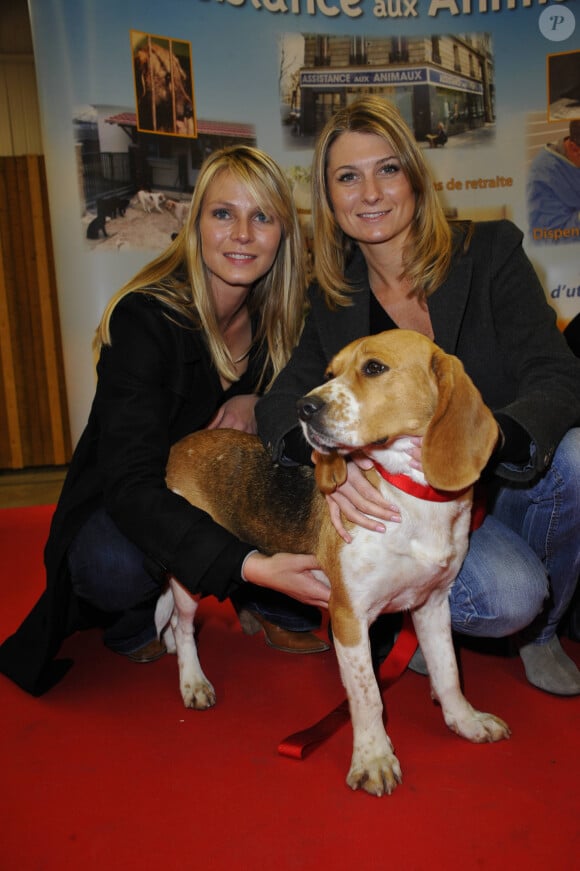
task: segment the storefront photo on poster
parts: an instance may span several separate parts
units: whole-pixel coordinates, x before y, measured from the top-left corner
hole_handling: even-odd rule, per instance
[[[433,35],[428,40],[423,36],[402,36],[396,37],[368,36],[350,41],[341,36],[308,34],[284,34],[280,37],[282,118],[289,136],[289,147],[312,147],[317,135],[332,114],[359,94],[370,92],[396,104],[419,142],[428,143],[441,124],[449,140],[475,130],[485,130],[479,140],[456,139],[457,146],[473,140],[484,144],[493,138],[495,92],[493,42],[490,33],[478,33]]]
[[[91,0],[30,0],[64,341],[73,430],[85,419],[94,363],[89,349],[94,327],[109,297],[141,266],[166,247],[183,226],[201,163],[212,150],[231,143],[255,144],[272,155],[289,177],[310,256],[314,258],[311,217],[310,170],[315,139],[329,117],[360,94],[373,93],[397,105],[423,152],[445,211],[450,220],[513,220],[525,235],[524,245],[563,329],[580,310],[580,29],[575,27],[574,4],[564,0],[470,4],[469,15],[455,0],[418,0],[410,5],[363,0],[281,4],[203,0],[172,0],[144,5],[136,0],[101,0],[96,17]],[[81,292],[88,300],[83,314],[75,304]],[[78,349],[82,336],[87,350]]]

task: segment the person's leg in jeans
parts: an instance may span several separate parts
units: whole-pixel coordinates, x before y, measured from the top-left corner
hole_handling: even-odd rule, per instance
[[[558,626],[570,603],[577,587],[580,574],[580,428],[569,430],[558,446],[549,469],[532,487],[503,486],[498,492],[493,509],[494,516],[512,529],[527,542],[542,564],[549,580],[550,594],[542,613],[526,630],[520,652],[528,678],[533,684],[549,691],[570,694],[580,693],[580,672],[562,649],[556,633]]]
[[[544,567],[534,552],[522,538],[489,513],[480,527],[471,533],[467,555],[449,594],[452,629],[460,634],[478,638],[502,638],[511,636],[528,626],[541,611],[548,594],[548,581]],[[408,665],[412,670],[425,675],[429,672],[419,648]]]
[[[580,430],[574,428],[562,441],[547,472],[532,486],[503,485],[498,488],[493,506],[482,527],[472,534],[468,553],[450,596],[453,629],[472,636],[500,637],[519,633],[524,642],[520,652],[529,682],[541,689],[560,695],[580,694],[580,672],[561,647],[555,631],[574,594],[580,569]]]
[[[544,566],[523,539],[491,515],[487,515],[482,525],[471,534],[467,556],[450,592],[450,605],[453,630],[465,635],[476,637],[499,638],[510,636],[526,627],[540,613],[548,593],[548,583]]]
[[[76,595],[110,616],[103,640],[108,648],[125,655],[133,654],[155,641],[157,636],[154,620],[156,602],[162,591],[159,585],[144,568],[144,554],[123,535],[104,509],[98,509],[89,518],[77,535],[70,547],[68,559],[72,585]]]
[[[79,532],[69,550],[69,566],[73,588],[78,596],[100,610],[114,616],[104,633],[105,644],[114,651],[127,655],[139,654],[138,661],[148,661],[164,653],[164,646],[158,654],[148,655],[157,637],[154,622],[155,607],[162,590],[144,568],[144,555],[118,529],[104,509],[99,509],[92,515]],[[263,631],[269,645],[289,652],[300,653],[320,652],[328,649],[328,645],[308,630],[320,626],[320,611],[280,594],[248,583],[240,586],[239,593],[231,597],[245,632]],[[139,653],[145,649],[144,658]]]

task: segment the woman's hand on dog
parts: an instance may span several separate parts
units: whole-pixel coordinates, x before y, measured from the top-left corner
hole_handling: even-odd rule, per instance
[[[257,434],[257,426],[254,411],[258,398],[257,394],[240,394],[226,401],[218,410],[208,425],[206,429],[212,429],[229,428],[252,434]]]
[[[370,530],[382,533],[386,532],[386,526],[380,521],[399,523],[401,518],[398,506],[388,503],[374,486],[368,481],[363,472],[373,467],[372,461],[364,455],[355,455],[347,462],[347,480],[331,494],[325,497],[327,502],[332,523],[340,536],[347,544],[353,540],[343,523],[343,517],[355,524]],[[417,470],[422,470],[421,459],[422,437],[412,437],[412,447],[408,452],[411,459],[410,465]]]
[[[314,555],[279,553],[269,557],[255,551],[248,556],[244,563],[243,572],[245,579],[259,586],[267,587],[285,594],[306,604],[327,609],[330,593],[330,589],[328,585],[314,576],[313,571],[322,571]]]

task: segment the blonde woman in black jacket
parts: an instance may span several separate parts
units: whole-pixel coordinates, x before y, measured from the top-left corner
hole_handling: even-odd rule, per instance
[[[258,396],[285,364],[299,337],[303,322],[305,279],[300,231],[288,182],[274,160],[255,148],[236,146],[212,153],[200,171],[186,226],[169,248],[137,274],[108,304],[97,332],[98,381],[88,423],[76,449],[54,518],[46,549],[47,589],[29,616],[0,649],[0,669],[27,691],[38,695],[52,686],[69,669],[69,661],[55,660],[63,639],[81,627],[101,625],[107,647],[138,662],[148,662],[164,654],[153,624],[154,607],[169,573],[194,594],[214,594],[221,600],[233,594],[238,610],[251,609],[271,645],[294,652],[315,652],[328,646],[309,631],[319,623],[319,607],[326,608],[328,589],[311,574],[317,564],[312,556],[283,554],[267,557],[242,543],[165,486],[165,467],[170,446],[189,432],[206,427],[227,427],[256,432],[254,408]]]
[[[450,225],[446,220],[420,149],[396,108],[378,97],[361,97],[331,118],[316,145],[313,168],[313,211],[317,284],[311,290],[311,307],[301,339],[288,364],[256,409],[260,434],[277,460],[308,463],[310,452],[296,427],[295,401],[319,383],[331,357],[348,342],[365,335],[399,327],[423,332],[449,353],[457,355],[497,418],[502,435],[486,475],[489,492],[489,512],[482,527],[472,535],[469,552],[450,597],[453,627],[466,635],[504,637],[517,633],[520,653],[528,680],[538,688],[560,695],[580,694],[580,672],[561,647],[556,629],[573,595],[580,572],[580,362],[569,352],[539,281],[522,248],[522,233],[509,221]],[[380,533],[399,517],[397,506],[384,505],[352,460],[347,481],[329,501],[335,525],[348,541],[340,516]],[[416,443],[415,460],[420,463],[420,443]]]

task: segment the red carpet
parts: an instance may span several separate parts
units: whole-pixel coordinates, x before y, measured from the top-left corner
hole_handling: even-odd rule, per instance
[[[72,671],[50,694],[35,700],[0,676],[0,701],[3,722],[0,756],[0,868],[4,871],[87,871],[223,869],[294,871],[317,869],[404,869],[410,871],[449,869],[576,869],[579,849],[580,699],[551,698],[526,684],[519,660],[462,651],[466,695],[478,707],[495,712],[507,720],[513,731],[511,741],[476,747],[448,732],[429,696],[427,680],[409,672],[386,693],[390,733],[403,768],[404,782],[392,796],[379,799],[351,791],[344,783],[350,756],[350,724],[300,762],[278,756],[277,743],[291,732],[311,725],[343,699],[333,653],[298,658],[266,648],[261,637],[243,637],[231,606],[206,599],[201,608],[199,643],[201,660],[218,693],[218,706],[207,712],[185,711],[179,697],[176,660],[168,655],[154,664],[136,665],[105,650],[96,631],[69,638],[62,652],[76,660]],[[3,566],[0,639],[11,633],[43,588],[42,551],[52,508],[0,510],[0,544]],[[566,650],[580,663],[580,645],[565,641]]]

